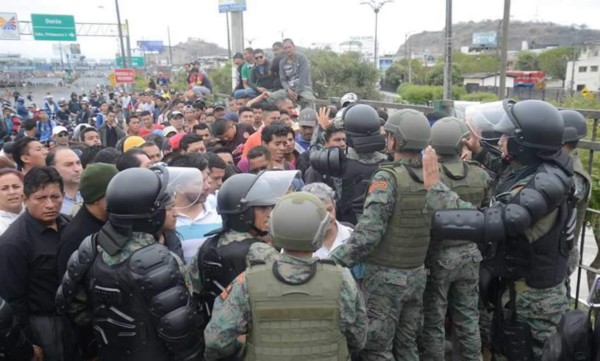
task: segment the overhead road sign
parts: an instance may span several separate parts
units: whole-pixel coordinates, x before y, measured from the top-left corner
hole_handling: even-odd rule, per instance
[[[20,40],[20,36],[18,22],[16,13],[4,13],[0,12],[0,40]]]
[[[70,15],[60,15],[38,14],[31,14],[32,31],[35,40],[52,41],[76,41],[77,39],[74,17]]]
[[[115,82],[118,84],[131,83],[135,83],[135,73],[134,69],[122,68],[118,69],[115,69],[114,74],[115,78]]]
[[[221,13],[232,12],[241,11],[245,11],[246,9],[246,0],[219,0],[219,12]]]
[[[135,56],[131,57],[131,66],[136,69],[143,69],[145,66],[145,60],[143,56]],[[117,57],[116,60],[116,66],[119,67],[124,67],[121,57]]]
[[[146,52],[156,52],[160,53],[164,51],[164,46],[163,41],[139,41],[137,42],[139,50]]]

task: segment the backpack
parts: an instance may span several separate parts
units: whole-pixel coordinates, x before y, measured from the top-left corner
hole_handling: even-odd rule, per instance
[[[260,241],[251,238],[240,241],[233,242],[224,246],[217,247],[219,239],[222,233],[218,233],[205,241],[199,250],[197,261],[198,270],[202,279],[202,289],[199,294],[198,299],[202,315],[204,319],[203,326],[203,330],[210,319],[215,298],[219,296],[236,277],[246,269],[246,257],[252,244]]]

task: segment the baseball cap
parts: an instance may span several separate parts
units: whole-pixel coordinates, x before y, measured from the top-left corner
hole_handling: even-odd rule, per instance
[[[138,147],[144,143],[145,143],[145,139],[139,136],[130,136],[124,141],[123,148],[123,152],[127,152],[128,150],[133,148]]]
[[[176,128],[172,126],[168,126],[163,129],[163,134],[166,138],[167,137],[172,133],[175,133],[176,135],[177,131]]]
[[[179,133],[170,138],[168,142],[172,149],[175,151],[179,150],[181,142],[182,139],[185,134],[186,133]]]
[[[300,111],[298,119],[298,125],[301,126],[306,126],[315,127],[317,123],[318,119],[318,116],[316,110],[309,108],[305,108]]]
[[[233,55],[233,59],[238,58],[243,59],[243,54],[239,52],[237,52]]]
[[[182,117],[184,116],[182,112],[176,110],[176,111],[171,112],[170,118],[169,119],[173,118],[177,116],[182,116]]]
[[[89,98],[85,97],[84,96],[81,100],[81,103],[90,103]]]
[[[68,133],[68,131],[66,127],[62,126],[54,126],[52,130],[52,135],[56,135],[61,133],[64,132]]]
[[[213,106],[213,109],[224,109],[222,110],[226,109],[226,106],[224,102],[220,101],[216,102],[215,102]]]

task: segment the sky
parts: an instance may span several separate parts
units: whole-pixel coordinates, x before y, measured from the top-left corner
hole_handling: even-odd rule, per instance
[[[314,44],[330,43],[337,44],[354,36],[370,36],[374,34],[375,15],[369,6],[360,4],[362,0],[247,0],[247,10],[244,14],[244,31],[246,46],[269,48],[273,41],[290,36],[298,46],[310,47]],[[189,37],[200,38],[227,48],[226,16],[218,12],[218,0],[173,0],[165,1],[119,0],[122,21],[127,18],[130,24],[132,48],[138,40],[161,40],[167,45],[167,26],[170,27],[172,45],[183,42]],[[384,5],[379,14],[379,41],[380,53],[394,53],[404,41],[406,34],[442,30],[445,23],[445,0],[395,0]],[[600,0],[512,0],[511,20],[550,22],[566,25],[584,24],[593,29],[600,29]],[[30,20],[31,13],[73,15],[78,23],[91,22],[116,23],[115,3],[111,0],[21,0],[15,1],[1,0],[0,12],[15,12],[20,20]],[[502,18],[504,0],[453,0],[453,23]],[[52,52],[52,42],[34,41],[31,35],[21,35],[21,40],[0,40],[0,54],[19,53],[28,57],[57,58]],[[79,37],[77,43],[81,44],[82,53],[89,58],[111,59],[119,51],[117,38]]]

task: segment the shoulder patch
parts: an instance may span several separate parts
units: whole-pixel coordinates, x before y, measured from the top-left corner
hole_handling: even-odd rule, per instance
[[[368,189],[368,192],[371,193],[377,190],[385,190],[389,187],[388,186],[387,182],[383,181],[376,181],[372,183],[371,183]]]
[[[234,282],[237,282],[238,285],[241,285],[245,277],[245,272],[243,272],[238,275],[235,280],[231,283],[224,289],[220,295],[220,297],[223,301],[227,299],[227,298],[231,292],[233,285]]]

